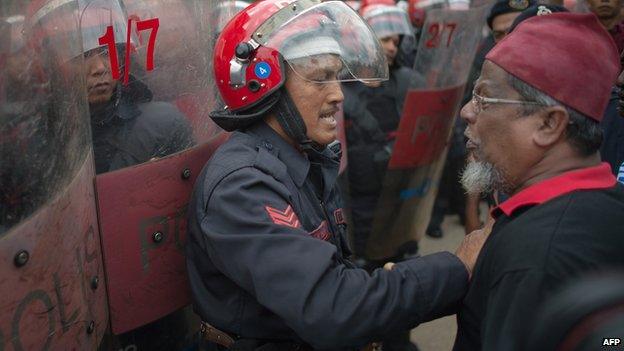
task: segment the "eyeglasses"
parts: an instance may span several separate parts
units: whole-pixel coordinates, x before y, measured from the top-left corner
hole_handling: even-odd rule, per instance
[[[530,105],[537,105],[546,106],[543,104],[538,102],[532,101],[511,100],[507,99],[503,99],[491,98],[483,97],[475,93],[474,89],[472,93],[472,98],[471,102],[472,102],[475,114],[477,115],[481,113],[483,109],[483,104],[507,104]]]

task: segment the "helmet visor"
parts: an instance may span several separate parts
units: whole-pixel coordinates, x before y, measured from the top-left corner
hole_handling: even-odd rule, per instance
[[[377,36],[380,39],[396,35],[404,35],[413,36],[413,32],[406,12],[398,7],[394,6],[383,6],[379,5],[364,14],[364,17],[372,28]]]
[[[330,1],[321,3],[313,0],[301,0],[284,7],[258,28],[252,38],[259,44],[278,51],[286,61],[294,73],[306,80],[321,83],[353,81],[370,82],[388,80],[388,65],[378,39],[366,22],[346,4],[340,1]]]

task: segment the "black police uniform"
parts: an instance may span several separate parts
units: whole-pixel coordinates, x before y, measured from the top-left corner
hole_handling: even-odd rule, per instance
[[[92,135],[96,168],[96,173],[102,173],[119,169],[146,162],[153,158],[160,158],[191,147],[193,143],[191,128],[182,113],[172,104],[159,101],[152,101],[152,94],[144,84],[132,78],[130,84],[127,88],[119,84],[110,102],[99,108],[91,108],[91,119]]]
[[[494,210],[496,223],[478,258],[471,283],[462,308],[458,316],[458,332],[454,350],[490,350],[494,351],[525,350],[527,340],[543,302],[565,284],[592,270],[624,269],[624,186],[617,184],[607,163],[601,165],[567,173],[534,185],[513,196]]]
[[[301,343],[320,349],[342,349],[363,345],[392,331],[409,329],[424,321],[452,312],[465,292],[468,277],[465,267],[458,258],[449,253],[439,253],[397,264],[392,271],[378,270],[370,274],[354,267],[347,257],[350,253],[346,241],[338,189],[335,185],[339,166],[337,155],[326,148],[322,153],[306,157],[283,139],[264,122],[259,122],[244,132],[234,132],[229,140],[219,148],[200,175],[190,205],[189,230],[187,245],[187,263],[195,310],[205,321],[241,340],[258,340],[260,344]],[[317,191],[315,183],[322,184],[322,192]],[[322,180],[314,182],[315,174]]]
[[[348,173],[351,215],[353,220],[353,241],[355,252],[358,256],[365,256],[366,245],[371,231],[374,214],[378,199],[381,192],[385,174],[392,150],[394,140],[391,134],[397,130],[400,121],[407,90],[415,72],[407,67],[396,66],[391,68],[388,81],[383,81],[379,87],[367,87],[360,83],[345,83],[343,90],[345,95],[344,108],[349,163]]]

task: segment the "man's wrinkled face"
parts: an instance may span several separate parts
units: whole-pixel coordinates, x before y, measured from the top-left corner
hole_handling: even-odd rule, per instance
[[[342,68],[342,62],[338,56],[326,54],[297,60],[291,63],[293,68],[289,69],[285,85],[306,126],[308,138],[318,144],[325,146],[337,139],[337,122],[334,115],[340,110],[338,106],[344,99],[340,84],[337,80],[338,74]]]
[[[481,111],[477,114],[472,100],[462,108],[460,115],[467,123],[465,134],[468,139],[466,146],[470,154],[470,160],[462,176],[462,184],[470,194],[489,193],[495,190],[506,192],[512,191],[518,185],[518,180],[523,174],[531,161],[528,157],[532,155],[530,136],[536,123],[523,115],[521,106],[508,104],[482,104]],[[486,60],[483,66],[482,73],[475,86],[475,93],[486,98],[522,100],[522,97],[507,83],[507,73],[499,67],[491,62]]]
[[[521,12],[512,12],[497,16],[493,19],[492,24],[492,32],[495,42],[497,43],[504,38],[507,34],[514,20],[519,16]]]
[[[400,39],[399,35],[392,35],[392,36],[381,38],[380,41],[389,66],[393,66],[398,52],[399,45]]]
[[[87,83],[88,101],[90,105],[106,103],[109,102],[112,96],[116,85],[111,73],[109,56],[107,50],[99,50],[95,49],[85,54],[85,65],[87,77]]]
[[[589,7],[590,11],[594,13],[598,18],[603,19],[611,19],[619,16],[621,8],[621,0],[587,0]]]

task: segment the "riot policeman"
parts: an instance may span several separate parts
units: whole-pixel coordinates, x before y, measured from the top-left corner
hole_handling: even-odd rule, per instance
[[[355,267],[349,260],[350,251],[345,238],[345,222],[336,182],[339,150],[335,145],[336,123],[334,116],[343,98],[339,82],[347,81],[377,82],[387,78],[387,64],[377,39],[363,20],[343,2],[306,0],[292,1],[267,0],[253,4],[234,17],[223,30],[215,48],[214,69],[217,85],[226,107],[210,115],[223,128],[234,132],[228,141],[218,149],[199,177],[189,208],[189,231],[187,239],[187,264],[195,310],[204,321],[203,334],[214,350],[220,347],[243,349],[347,349],[362,346],[394,331],[410,329],[419,323],[451,312],[467,287],[468,270],[481,244],[481,237],[469,236],[456,255],[440,253],[399,263],[390,270],[380,269],[370,273]],[[358,46],[363,50],[347,50]]]
[[[193,144],[190,127],[182,114],[173,105],[163,102],[153,101],[153,95],[148,86],[130,74],[127,84],[122,84],[123,78],[114,79],[112,70],[119,69],[120,76],[124,74],[123,63],[117,68],[111,67],[111,62],[124,62],[126,46],[124,15],[120,4],[114,0],[111,12],[110,5],[102,6],[99,0],[86,1],[80,17],[86,72],[88,99],[91,116],[91,122],[96,168],[96,173],[102,173],[149,161],[154,158],[159,158],[187,148]],[[107,25],[112,25],[114,42],[116,53],[109,52],[109,46],[99,44],[99,36],[105,33]],[[117,60],[111,60],[111,55],[118,56]]]
[[[345,95],[344,112],[347,123],[348,157],[351,161],[348,170],[351,214],[353,219],[352,233],[355,252],[358,256],[364,258],[365,247],[372,224],[373,216],[392,149],[393,135],[399,124],[407,90],[414,72],[411,68],[402,66],[396,61],[402,41],[414,36],[406,12],[397,6],[373,3],[361,9],[363,18],[370,24],[381,44],[389,66],[389,80],[381,83],[377,86],[367,86],[357,82],[349,82],[342,85]],[[417,248],[409,248],[396,256],[408,253],[414,254]]]

